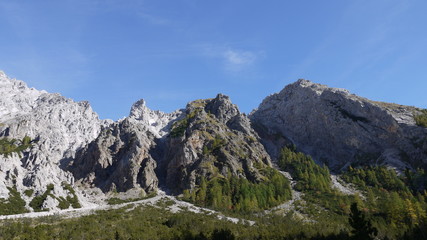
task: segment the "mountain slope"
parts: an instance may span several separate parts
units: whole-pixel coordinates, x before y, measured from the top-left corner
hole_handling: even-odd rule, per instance
[[[326,163],[332,171],[339,172],[350,165],[372,165],[383,164],[401,170],[427,166],[427,129],[417,125],[414,118],[424,113],[417,108],[371,101],[351,94],[346,90],[331,88],[304,80],[300,80],[284,88],[281,92],[267,97],[249,117],[241,113],[236,105],[232,104],[228,96],[218,94],[215,98],[192,101],[183,109],[170,113],[150,110],[142,99],[131,106],[129,117],[116,121],[100,120],[87,102],[75,102],[59,95],[28,88],[24,82],[9,78],[0,71],[0,137],[10,139],[32,139],[31,147],[10,156],[0,155],[0,200],[15,196],[24,199],[27,210],[50,210],[67,207],[77,200],[83,207],[95,204],[105,204],[104,199],[112,197],[135,199],[163,188],[175,194],[184,193],[184,198],[202,205],[238,209],[265,209],[290,199],[290,189],[288,180],[274,169],[284,146],[296,145],[298,151],[312,156],[317,163]],[[331,184],[330,180],[322,180],[326,185]],[[330,177],[325,169],[324,178]]]
[[[4,73],[0,72],[0,123],[0,137],[5,137],[21,139],[27,135],[35,141],[31,149],[26,150],[23,156],[16,153],[9,157],[0,156],[0,197],[7,198],[9,194],[7,187],[16,187],[18,191],[22,193],[26,190],[30,190],[33,194],[28,197],[22,195],[28,203],[31,196],[44,194],[48,184],[53,184],[54,190],[45,202],[44,208],[56,208],[58,204],[58,198],[67,196],[71,193],[63,187],[63,182],[72,185],[74,181],[72,174],[62,169],[61,165],[75,156],[76,150],[84,146],[90,141],[96,138],[105,122],[100,120],[87,102],[75,102],[59,95],[28,88],[24,82],[8,78]]]
[[[352,164],[385,164],[401,170],[407,168],[426,167],[427,161],[427,129],[415,124],[414,115],[421,114],[420,110],[412,107],[376,102],[350,94],[347,90],[328,87],[305,80],[300,80],[285,87],[281,92],[272,95],[263,100],[259,107],[251,113],[250,118],[271,155],[276,159],[281,148],[286,145],[295,144],[300,151],[310,155],[319,162],[324,162],[333,170],[338,171]]]

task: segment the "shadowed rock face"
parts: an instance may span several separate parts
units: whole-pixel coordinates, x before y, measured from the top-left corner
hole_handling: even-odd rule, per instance
[[[186,116],[175,123],[168,138],[168,146],[167,153],[165,157],[164,168],[166,171],[166,182],[168,187],[176,192],[180,192],[184,189],[191,189],[196,185],[202,176],[210,179],[214,177],[231,175],[246,178],[254,182],[262,181],[264,177],[260,169],[271,166],[270,158],[264,148],[259,141],[259,137],[251,127],[249,119],[244,115],[240,113],[236,105],[232,104],[227,96],[219,94],[216,98],[212,99],[194,101],[188,104],[186,110]]]
[[[7,199],[9,195],[8,187],[16,187],[27,203],[35,196],[43,194],[48,184],[55,185],[52,193],[56,198],[65,197],[70,193],[63,186],[64,181],[78,190],[74,184],[77,179],[83,191],[94,187],[106,192],[112,191],[125,192],[149,192],[157,190],[160,182],[176,193],[196,187],[202,177],[208,178],[234,176],[256,182],[265,180],[265,168],[271,167],[271,159],[275,160],[281,148],[287,144],[295,144],[300,151],[311,155],[319,162],[325,162],[336,172],[352,163],[365,164],[384,164],[401,169],[408,167],[427,167],[427,129],[415,125],[414,114],[419,114],[419,110],[413,107],[371,101],[351,94],[345,90],[331,88],[304,80],[300,80],[288,86],[279,93],[267,97],[249,117],[241,113],[228,97],[220,94],[215,98],[190,102],[184,110],[178,110],[170,114],[148,109],[144,100],[137,101],[132,107],[128,117],[115,122],[108,120],[100,120],[87,102],[75,102],[60,95],[28,88],[24,82],[9,78],[0,70],[0,137],[21,139],[25,136],[39,140],[21,154],[14,153],[7,158],[0,154],[0,198]],[[89,196],[75,191],[82,205],[89,204]],[[53,198],[42,205],[51,209],[57,208],[58,201]],[[22,193],[26,190],[34,190],[33,197],[27,197]]]
[[[183,113],[179,111],[168,114],[158,111],[153,111],[146,107],[145,101],[141,99],[132,106],[129,116],[104,128],[96,139],[78,152],[76,157],[69,169],[71,170],[75,178],[81,182],[90,186],[99,188],[106,192],[114,191],[121,192],[125,192],[132,189],[143,189],[146,193],[152,192],[157,190],[159,181],[155,171],[160,154],[154,154],[158,151],[162,151],[163,146],[161,140],[169,131],[171,123]]]
[[[151,148],[155,146],[154,140],[155,136],[148,130],[146,125],[140,124],[136,121],[132,119],[124,119],[124,120],[103,129],[97,139],[78,152],[75,160],[70,168],[76,179],[93,186],[100,187],[105,193],[114,190],[120,192],[124,192],[133,188],[140,188],[147,192],[157,190],[158,182],[156,175],[154,171],[156,164],[149,152]]]
[[[386,164],[401,169],[425,165],[427,160],[427,136],[426,129],[415,125],[413,115],[418,109],[411,107],[375,102],[350,94],[347,90],[332,88],[305,80],[301,80],[287,86],[281,92],[267,97],[258,108],[251,113],[250,118],[262,139],[265,146],[273,158],[277,158],[280,148],[287,144],[294,144],[302,151],[310,155],[320,162],[325,162],[334,170],[339,170],[352,163],[367,164]]]

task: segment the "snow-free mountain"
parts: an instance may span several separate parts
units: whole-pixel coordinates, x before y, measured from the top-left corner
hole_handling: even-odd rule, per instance
[[[132,106],[128,117],[116,121],[100,119],[87,102],[76,102],[60,95],[30,88],[22,81],[12,79],[0,71],[0,138],[21,139],[27,136],[32,140],[31,148],[8,155],[0,155],[0,198],[9,199],[11,189],[16,189],[26,203],[26,208],[30,211],[34,210],[31,203],[35,198],[44,194],[41,209],[57,210],[61,202],[76,196],[81,206],[102,205],[109,197],[128,198],[137,198],[162,189],[177,195],[201,185],[201,180],[230,176],[256,183],[269,180],[270,170],[276,168],[281,148],[295,144],[297,150],[311,156],[319,164],[324,164],[337,174],[351,165],[386,165],[399,171],[427,167],[427,129],[416,124],[415,117],[424,113],[418,108],[374,101],[354,95],[343,89],[332,88],[305,80],[300,80],[287,86],[281,92],[268,96],[249,116],[241,112],[228,96],[220,94],[209,99],[193,100],[184,108],[171,113],[165,113],[147,108],[144,100],[139,100]]]

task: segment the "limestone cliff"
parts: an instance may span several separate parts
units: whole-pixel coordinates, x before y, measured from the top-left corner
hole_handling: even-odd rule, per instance
[[[9,192],[7,187],[16,187],[21,193],[28,189],[34,192],[30,197],[23,195],[28,204],[33,197],[44,193],[48,184],[54,184],[52,195],[58,197],[66,197],[69,193],[63,187],[63,183],[74,184],[74,179],[71,173],[63,170],[61,166],[65,162],[74,157],[77,150],[96,138],[105,122],[100,120],[87,102],[75,102],[60,95],[45,92],[30,88],[22,81],[8,78],[4,73],[0,71],[0,137],[5,137],[19,139],[28,136],[35,141],[31,149],[27,149],[23,154],[14,154],[7,158],[0,154],[0,198],[8,198]],[[57,199],[48,199],[46,208],[55,209],[58,203]]]
[[[331,88],[305,80],[300,80],[287,86],[280,92],[267,97],[258,108],[251,113],[250,118],[261,137],[266,147],[273,158],[277,158],[279,149],[287,144],[295,144],[299,150],[310,155],[319,162],[324,162],[334,170],[339,170],[351,164],[385,164],[401,170],[407,167],[418,167],[427,165],[427,129],[415,125],[414,114],[419,114],[418,109],[412,107],[376,102],[354,95],[343,89]]]
[[[144,100],[141,99],[132,106],[129,116],[104,128],[96,139],[84,148],[78,151],[77,155],[70,168],[71,171],[79,182],[86,184],[90,187],[98,187],[104,192],[108,192],[115,191],[120,192],[133,191],[139,189],[146,193],[158,190],[158,179],[156,175],[155,170],[157,163],[155,151],[163,145],[157,146],[161,139],[169,130],[171,122],[181,114],[179,111],[169,114],[158,111],[153,111],[147,108]]]
[[[245,115],[240,113],[236,105],[232,104],[229,97],[220,94],[215,98],[190,102],[186,107],[185,114],[180,120],[175,122],[167,139],[167,152],[160,167],[165,177],[168,188],[175,192],[179,192],[185,189],[193,189],[202,176],[210,179],[215,177],[231,175],[248,179],[253,182],[262,181],[264,177],[261,169],[271,166],[270,158],[264,148],[259,141],[259,137],[251,127],[249,119]]]

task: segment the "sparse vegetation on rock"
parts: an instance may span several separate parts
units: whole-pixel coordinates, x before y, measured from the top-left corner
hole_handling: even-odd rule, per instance
[[[415,121],[418,126],[426,127],[427,129],[427,109],[423,109],[419,111],[421,112],[421,113],[414,116]]]
[[[26,136],[21,140],[14,139],[2,138],[0,140],[0,155],[2,155],[5,157],[7,157],[13,153],[18,153],[21,157],[21,152],[27,149],[32,147],[32,141],[30,137]]]

